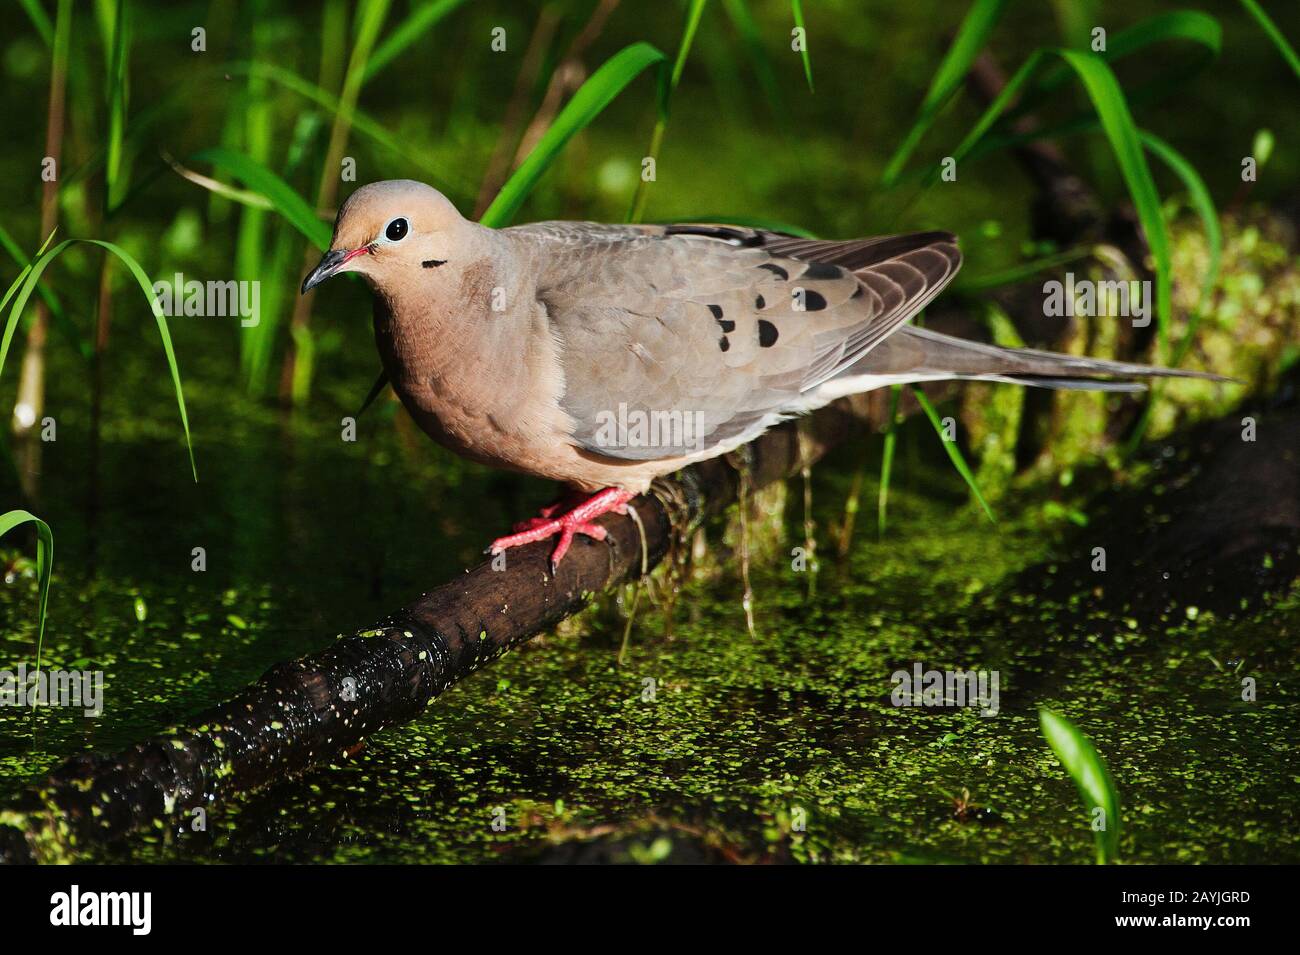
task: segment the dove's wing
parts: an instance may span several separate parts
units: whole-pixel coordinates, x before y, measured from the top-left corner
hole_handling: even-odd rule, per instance
[[[541,223],[505,230],[528,248],[539,272],[536,290],[559,345],[564,378],[561,406],[571,419],[573,444],[608,457],[642,460],[669,458],[737,446],[784,416],[806,408],[806,394],[855,363],[921,309],[955,274],[961,261],[953,235],[936,232],[845,242],[824,242],[724,226],[605,226],[589,223]]]

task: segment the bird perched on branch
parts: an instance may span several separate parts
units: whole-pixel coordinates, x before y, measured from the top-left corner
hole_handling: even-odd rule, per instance
[[[727,225],[608,225],[586,222],[544,222],[496,230],[466,220],[438,190],[410,180],[368,184],[351,194],[338,213],[330,249],[302,284],[303,294],[339,272],[357,271],[374,291],[374,330],[386,375],[409,413],[432,438],[471,460],[557,481],[588,497],[571,507],[555,505],[491,544],[492,553],[558,535],[551,566],[558,566],[576,534],[604,539],[595,517],[625,507],[657,477],[735,449],[785,418],[814,410],[840,397],[898,383],[961,379],[1096,390],[1140,390],[1133,377],[1210,375],[970,342],[906,324],[956,275],[962,259],[953,234],[928,232],[843,241],[822,241]]]

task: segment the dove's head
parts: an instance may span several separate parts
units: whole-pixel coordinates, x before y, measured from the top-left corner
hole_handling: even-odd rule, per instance
[[[303,294],[337,273],[354,271],[364,276],[373,288],[395,289],[455,260],[458,253],[464,254],[471,245],[475,226],[464,219],[450,201],[434,188],[412,180],[388,180],[365,185],[350,195],[339,210],[329,251],[302,282]]]

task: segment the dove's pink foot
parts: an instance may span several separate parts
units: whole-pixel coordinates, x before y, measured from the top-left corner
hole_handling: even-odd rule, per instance
[[[566,509],[575,507],[585,502],[588,498],[580,492],[569,492],[555,501],[539,509],[540,516],[529,518],[513,525],[513,530],[519,532],[530,530],[544,523]]]
[[[552,516],[559,508],[559,504],[543,509],[543,517],[533,518],[521,525],[514,534],[494,540],[488,550],[493,555],[508,549],[559,535],[559,539],[551,555],[550,562],[553,571],[557,567],[570,547],[575,533],[604,541],[606,534],[605,528],[590,522],[608,512],[623,514],[627,512],[627,504],[636,495],[618,488],[606,488],[556,518]]]

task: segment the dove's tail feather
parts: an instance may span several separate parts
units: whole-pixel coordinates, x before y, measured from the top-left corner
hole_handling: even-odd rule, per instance
[[[1195,378],[1218,381],[1232,380],[1208,373],[1075,356],[1025,348],[1007,348],[953,337],[907,325],[819,389],[818,398],[833,398],[890,384],[952,379],[996,381],[1056,389],[1129,392],[1145,390],[1143,379],[1158,377]]]

